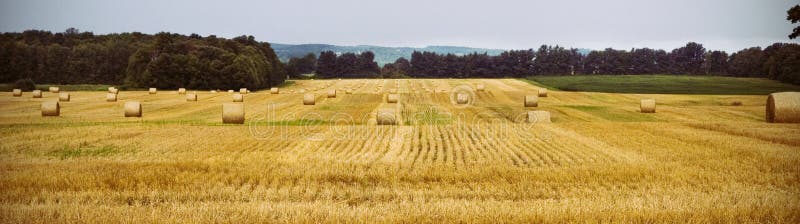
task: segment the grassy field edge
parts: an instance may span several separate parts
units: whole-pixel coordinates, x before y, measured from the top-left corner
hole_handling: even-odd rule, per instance
[[[703,94],[726,95],[764,95],[775,92],[794,91],[800,91],[800,86],[784,83],[762,78],[751,78],[716,76],[661,75],[580,75],[578,76],[533,76],[520,80],[536,85],[564,91],[622,93],[665,94]]]

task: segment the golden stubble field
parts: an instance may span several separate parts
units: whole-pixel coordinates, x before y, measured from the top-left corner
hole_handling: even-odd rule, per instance
[[[764,123],[765,96],[622,94],[550,91],[548,98],[539,98],[539,109],[551,112],[553,124],[524,123],[522,97],[536,93],[537,87],[514,79],[459,79],[437,80],[415,79],[411,80],[333,80],[297,81],[276,96],[264,90],[245,95],[245,125],[221,124],[222,102],[231,102],[231,94],[198,91],[198,102],[186,102],[184,96],[164,89],[154,96],[144,91],[120,91],[118,102],[105,102],[105,92],[72,92],[71,102],[61,102],[61,117],[40,117],[41,101],[57,99],[57,94],[45,92],[43,99],[33,99],[28,91],[18,98],[8,92],[0,96],[0,223],[84,222],[89,223],[258,222],[631,222],[751,222],[800,223],[800,125]],[[449,90],[462,85],[474,86],[482,82],[487,90],[475,93],[472,106],[453,105]],[[377,108],[399,108],[402,126],[374,126]],[[123,118],[123,103],[136,100],[143,104],[143,118]],[[658,104],[656,114],[639,114],[639,99],[654,98]],[[386,104],[384,97],[396,87],[400,95],[400,105]],[[316,94],[316,106],[302,105],[302,89]],[[339,89],[337,98],[327,98],[324,93],[333,88]],[[734,101],[741,101],[743,106],[729,106]]]

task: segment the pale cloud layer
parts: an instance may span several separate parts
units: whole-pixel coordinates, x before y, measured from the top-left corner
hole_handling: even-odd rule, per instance
[[[0,4],[0,32],[18,32],[30,29],[41,29],[61,32],[69,27],[101,34],[137,31],[147,33],[166,31],[187,34],[193,33],[231,37],[246,34],[255,36],[258,40],[281,43],[321,43],[345,45],[421,46],[432,45],[449,45],[509,49],[537,48],[540,44],[558,44],[563,46],[595,49],[645,47],[671,49],[692,41],[701,42],[706,48],[733,51],[752,46],[765,46],[775,42],[797,42],[786,37],[793,27],[786,19],[786,10],[799,1],[773,0],[623,0],[500,1],[419,0],[371,1],[352,0],[330,1],[321,0],[269,1],[192,1],[188,0],[168,1],[147,0],[135,1],[78,0],[67,1],[23,0],[15,1],[3,0]]]

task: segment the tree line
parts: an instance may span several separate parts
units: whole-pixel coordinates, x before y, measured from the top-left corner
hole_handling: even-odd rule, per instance
[[[544,45],[537,49],[505,51],[495,57],[484,53],[473,53],[464,55],[446,54],[439,54],[432,52],[413,52],[410,60],[401,57],[394,62],[386,64],[380,69],[370,60],[371,52],[364,52],[359,55],[346,53],[337,56],[334,52],[322,52],[317,59],[311,53],[304,57],[290,59],[288,68],[305,73],[315,72],[321,78],[483,78],[524,77],[540,75],[578,75],[609,74],[613,75],[642,74],[718,75],[744,77],[761,77],[800,85],[800,44],[776,43],[765,48],[755,47],[744,49],[731,54],[723,51],[710,51],[705,49],[701,43],[689,42],[684,46],[670,51],[646,48],[635,48],[628,51],[609,48],[598,51],[592,51],[585,55],[579,53],[577,49],[569,49],[559,46]],[[298,71],[290,73],[297,76]]]
[[[0,35],[0,82],[8,83],[23,79],[29,79],[39,83],[68,84],[110,84],[133,88],[155,87],[160,88],[231,89],[243,87],[255,89],[268,88],[282,83],[286,77],[286,70],[268,43],[255,41],[253,36],[242,36],[231,39],[220,38],[215,36],[204,37],[194,34],[188,36],[163,32],[151,35],[136,32],[130,33],[99,35],[71,28],[61,33],[52,33],[47,31],[31,30],[20,33],[4,33]]]
[[[558,46],[542,46],[537,50],[525,50],[507,51],[497,56],[475,53],[463,56],[434,54],[429,52],[415,52],[412,56],[409,69],[401,71],[411,77],[522,77],[538,75],[613,74],[678,74],[701,75],[726,75],[744,77],[763,77],[791,83],[800,83],[800,44],[776,43],[763,49],[759,47],[747,48],[729,55],[723,51],[707,51],[701,44],[690,42],[684,46],[668,52],[663,50],[646,48],[632,49],[628,51],[608,48],[601,51],[593,51],[585,55],[579,54],[576,49],[568,49]],[[399,60],[400,64],[405,64],[405,60]],[[388,64],[390,68],[396,65]]]
[[[287,75],[300,78],[300,74],[316,73],[317,78],[474,78],[523,77],[539,75],[613,74],[666,74],[725,75],[743,77],[762,77],[800,85],[800,45],[792,43],[777,43],[764,48],[756,47],[744,49],[731,54],[721,51],[707,51],[702,44],[692,42],[671,51],[646,48],[638,48],[627,50],[608,49],[581,54],[575,49],[544,45],[536,49],[506,51],[494,57],[482,52],[461,55],[414,51],[409,59],[401,58],[380,68],[374,60],[375,56],[373,52],[348,53],[322,52],[319,56],[308,54],[301,58],[293,58],[283,65],[267,42],[257,42],[251,35],[227,39],[213,36],[204,37],[194,34],[188,36],[163,32],[153,35],[143,34],[139,32],[101,35],[69,29],[61,33],[33,30],[17,33],[0,33],[0,82],[8,83],[23,79],[29,79],[39,83],[68,84],[110,84],[134,88],[156,87],[160,88],[229,89],[244,87],[254,89],[268,88],[282,83]]]

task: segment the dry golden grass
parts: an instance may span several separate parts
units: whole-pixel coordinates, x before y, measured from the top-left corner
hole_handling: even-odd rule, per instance
[[[0,223],[164,223],[229,222],[233,223],[404,222],[410,223],[499,222],[604,222],[799,223],[800,215],[800,125],[765,123],[765,96],[739,96],[593,93],[550,91],[547,97],[539,98],[537,110],[550,111],[553,124],[524,124],[526,109],[519,101],[539,88],[517,80],[491,80],[463,79],[441,80],[416,79],[412,80],[333,80],[299,81],[275,94],[265,90],[245,95],[246,124],[221,124],[221,104],[231,102],[230,93],[197,92],[203,103],[189,102],[175,92],[119,91],[118,102],[105,102],[106,92],[71,92],[71,101],[62,103],[60,117],[41,117],[41,102],[57,100],[58,94],[43,92],[43,98],[13,97],[10,92],[0,96]],[[454,105],[449,91],[460,85],[472,86],[484,84],[471,106]],[[376,110],[388,107],[397,108],[402,122],[395,126],[374,126]],[[143,117],[124,118],[124,103],[141,101]],[[659,113],[639,114],[639,99],[657,99]],[[316,95],[316,105],[302,105],[302,88]],[[397,105],[386,103],[384,96],[395,89],[402,100]],[[328,89],[353,89],[353,93],[327,98]],[[729,106],[732,100],[742,101],[742,106]]]

